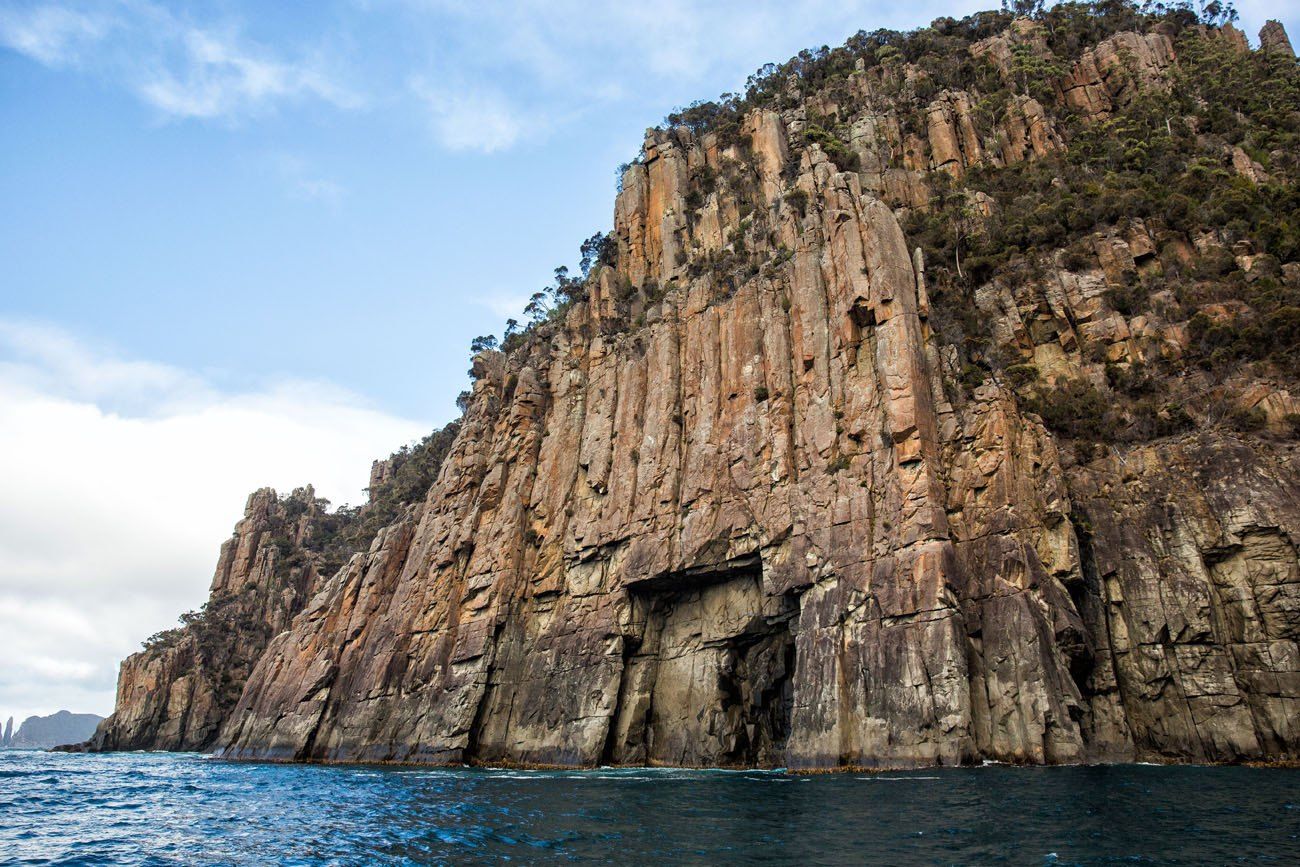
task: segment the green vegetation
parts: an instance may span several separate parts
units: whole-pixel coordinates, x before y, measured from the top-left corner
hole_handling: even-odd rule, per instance
[[[1008,380],[1014,388],[1021,388],[1030,385],[1038,380],[1039,376],[1038,368],[1032,364],[1025,363],[1011,365],[1004,370]]]
[[[1223,235],[1223,245],[1210,245],[1185,262],[1170,248],[1160,250],[1156,276],[1132,274],[1128,283],[1108,290],[1110,305],[1128,317],[1145,311],[1152,290],[1170,289],[1185,310],[1215,302],[1244,302],[1250,312],[1218,322],[1199,312],[1191,319],[1191,363],[1223,371],[1226,362],[1270,360],[1292,376],[1300,375],[1295,323],[1300,316],[1300,289],[1281,280],[1278,263],[1300,258],[1300,67],[1280,55],[1238,51],[1229,40],[1204,35],[1187,6],[1139,7],[1121,3],[1083,4],[1061,4],[1038,16],[1047,28],[1049,45],[1063,60],[1119,29],[1148,29],[1160,21],[1175,31],[1178,60],[1169,93],[1146,91],[1102,122],[1087,122],[1062,110],[1067,148],[1048,157],[1007,167],[974,167],[956,189],[946,177],[935,177],[939,191],[930,210],[909,215],[908,237],[925,249],[931,273],[949,288],[944,302],[972,306],[971,290],[996,277],[1042,268],[1042,256],[1064,248],[1066,268],[1088,264],[1078,245],[1093,232],[1124,228],[1132,219],[1142,219],[1159,235],[1190,238],[1212,228]],[[955,342],[975,351],[965,356],[980,366],[997,366],[981,328],[958,328]],[[1234,171],[1224,156],[1234,146],[1262,166],[1267,179],[1257,184]],[[1240,270],[1228,246],[1249,241],[1261,255],[1248,275]],[[971,231],[970,199],[979,192],[992,202],[992,216],[979,220],[979,231]],[[1217,4],[1205,8],[1201,20],[1219,24],[1234,18],[1231,8]],[[1037,74],[1023,66],[1022,88],[1032,93]],[[1046,75],[1056,74],[1056,65],[1048,63]]]
[[[614,265],[617,249],[613,236],[599,232],[580,244],[579,275],[571,275],[568,266],[554,268],[554,281],[533,294],[523,311],[528,320],[524,328],[513,318],[507,320],[503,337],[499,342],[493,334],[476,337],[471,343],[471,354],[497,350],[510,354],[526,344],[533,333],[547,325],[561,320],[573,304],[586,298],[588,282],[598,276],[601,269]]]
[[[1139,374],[1116,390],[1131,399],[1117,402],[1114,394],[1106,394],[1084,379],[1066,380],[1048,388],[1038,389],[1025,398],[1025,408],[1039,415],[1048,428],[1063,436],[1089,443],[1138,442],[1171,435],[1191,429],[1194,425],[1193,419],[1180,405],[1160,401],[1153,379]]]
[[[813,125],[806,129],[804,135],[807,141],[818,145],[837,166],[842,171],[858,171],[860,167],[860,160],[857,154],[850,149],[845,141],[841,138],[843,134],[842,130],[828,131],[817,125]]]
[[[802,217],[806,214],[809,199],[809,195],[805,189],[797,188],[786,193],[784,198],[797,212]]]
[[[909,230],[939,262],[956,262],[956,242],[951,226],[966,219],[962,211],[972,193],[985,193],[995,204],[994,214],[980,234],[963,239],[968,281],[978,284],[1015,259],[1069,244],[1086,233],[1134,218],[1155,219],[1170,230],[1189,234],[1206,227],[1223,228],[1230,241],[1250,237],[1267,253],[1285,262],[1300,258],[1300,190],[1295,182],[1300,151],[1300,68],[1275,54],[1237,52],[1228,42],[1188,31],[1177,40],[1178,61],[1171,93],[1145,92],[1106,121],[1091,123],[1066,115],[1067,148],[1059,154],[1005,168],[977,167],[968,174],[958,195],[938,197],[939,208],[913,215]],[[1224,145],[1238,145],[1263,164],[1271,179],[1257,186],[1224,164]],[[1233,81],[1232,92],[1251,96],[1230,98],[1221,82]]]

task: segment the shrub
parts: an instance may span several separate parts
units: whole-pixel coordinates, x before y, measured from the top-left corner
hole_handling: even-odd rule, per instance
[[[1013,364],[1005,369],[1005,375],[1013,388],[1022,388],[1038,380],[1039,376],[1039,370],[1033,363]]]
[[[1037,413],[1049,429],[1066,437],[1095,441],[1112,439],[1117,426],[1111,402],[1086,380],[1077,379],[1064,381],[1035,395],[1027,402],[1030,411]]]
[[[1267,417],[1264,411],[1258,407],[1245,408],[1236,406],[1230,413],[1227,420],[1234,429],[1243,432],[1256,432],[1263,429],[1267,423]]]
[[[1106,373],[1108,382],[1112,389],[1130,397],[1140,397],[1153,394],[1157,389],[1157,383],[1155,377],[1142,365],[1132,365],[1125,367],[1113,364],[1106,364]]]
[[[849,149],[848,145],[834,134],[816,125],[811,125],[805,131],[804,135],[807,142],[817,144],[836,166],[843,171],[857,172],[860,167],[860,159],[857,153]]]
[[[413,446],[404,446],[388,458],[392,466],[389,479],[376,488],[369,490],[370,503],[357,513],[357,519],[341,530],[340,537],[352,551],[367,548],[379,530],[395,520],[407,504],[423,498],[436,479],[443,463],[460,430],[460,421],[455,421],[435,431]]]
[[[806,215],[809,199],[809,195],[803,188],[797,188],[786,193],[783,199],[802,217]]]
[[[1111,306],[1118,312],[1126,317],[1131,317],[1141,312],[1146,307],[1147,293],[1138,280],[1136,274],[1128,274],[1129,279],[1124,285],[1112,287],[1107,290],[1107,298]]]
[[[1300,413],[1287,413],[1282,420],[1286,433],[1293,438],[1300,438]]]

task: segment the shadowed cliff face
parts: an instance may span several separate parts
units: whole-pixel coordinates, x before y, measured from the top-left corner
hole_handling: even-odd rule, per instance
[[[474,389],[455,441],[429,492],[336,573],[305,587],[300,610],[286,605],[234,705],[203,716],[219,755],[235,758],[385,762],[627,763],[814,767],[1153,759],[1225,761],[1297,757],[1300,713],[1300,475],[1294,443],[1263,431],[1245,437],[1206,417],[1099,446],[1047,429],[1051,393],[1027,390],[1004,364],[972,377],[970,349],[949,336],[958,314],[985,320],[990,348],[1033,370],[1044,385],[1082,381],[1107,394],[1115,377],[1189,351],[1187,310],[1120,311],[1114,288],[1160,266],[1152,249],[1196,245],[1141,221],[1092,232],[1082,258],[1053,251],[1035,271],[1001,272],[969,291],[908,244],[898,217],[929,208],[932,187],[980,166],[1016,166],[1066,147],[1056,119],[1035,97],[1019,95],[992,127],[977,118],[972,95],[945,90],[926,106],[923,129],[899,124],[892,96],[916,70],[894,66],[860,70],[837,97],[820,91],[746,112],[734,137],[679,127],[649,132],[641,159],[625,172],[615,210],[615,265],[598,268],[572,303],[510,350],[476,355]],[[1178,61],[1168,33],[1121,33],[1087,49],[1055,78],[1054,102],[1099,125],[1140,95],[1165,88]],[[184,692],[193,666],[177,655],[145,657],[160,670],[137,691],[139,655],[125,664],[116,719],[141,719],[138,743],[177,744],[150,708],[162,692]],[[1232,382],[1269,429],[1281,428],[1295,401],[1268,371],[1240,369]],[[970,48],[1009,76],[1043,38],[1031,21]],[[843,116],[848,140],[819,139],[812,117]],[[1209,375],[1190,370],[1177,389]],[[1196,242],[1226,248],[1214,232]]]

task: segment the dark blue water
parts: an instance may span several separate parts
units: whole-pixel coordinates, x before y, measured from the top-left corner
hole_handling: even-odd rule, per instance
[[[294,766],[225,763],[196,755],[124,754],[101,756],[0,752],[0,864],[183,864],[566,863],[570,862],[740,864],[1300,864],[1300,771],[1239,768],[1167,767],[986,768],[881,774],[802,777],[778,773],[621,770],[578,772]]]

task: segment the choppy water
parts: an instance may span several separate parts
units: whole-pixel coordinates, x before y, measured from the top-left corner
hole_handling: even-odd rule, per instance
[[[578,772],[295,766],[226,763],[196,755],[142,754],[94,755],[0,752],[0,864],[186,864],[561,863],[593,860],[612,863],[983,864],[1300,864],[1300,771],[1238,768],[1168,767],[984,768],[871,775],[795,776],[778,773],[625,769]]]

